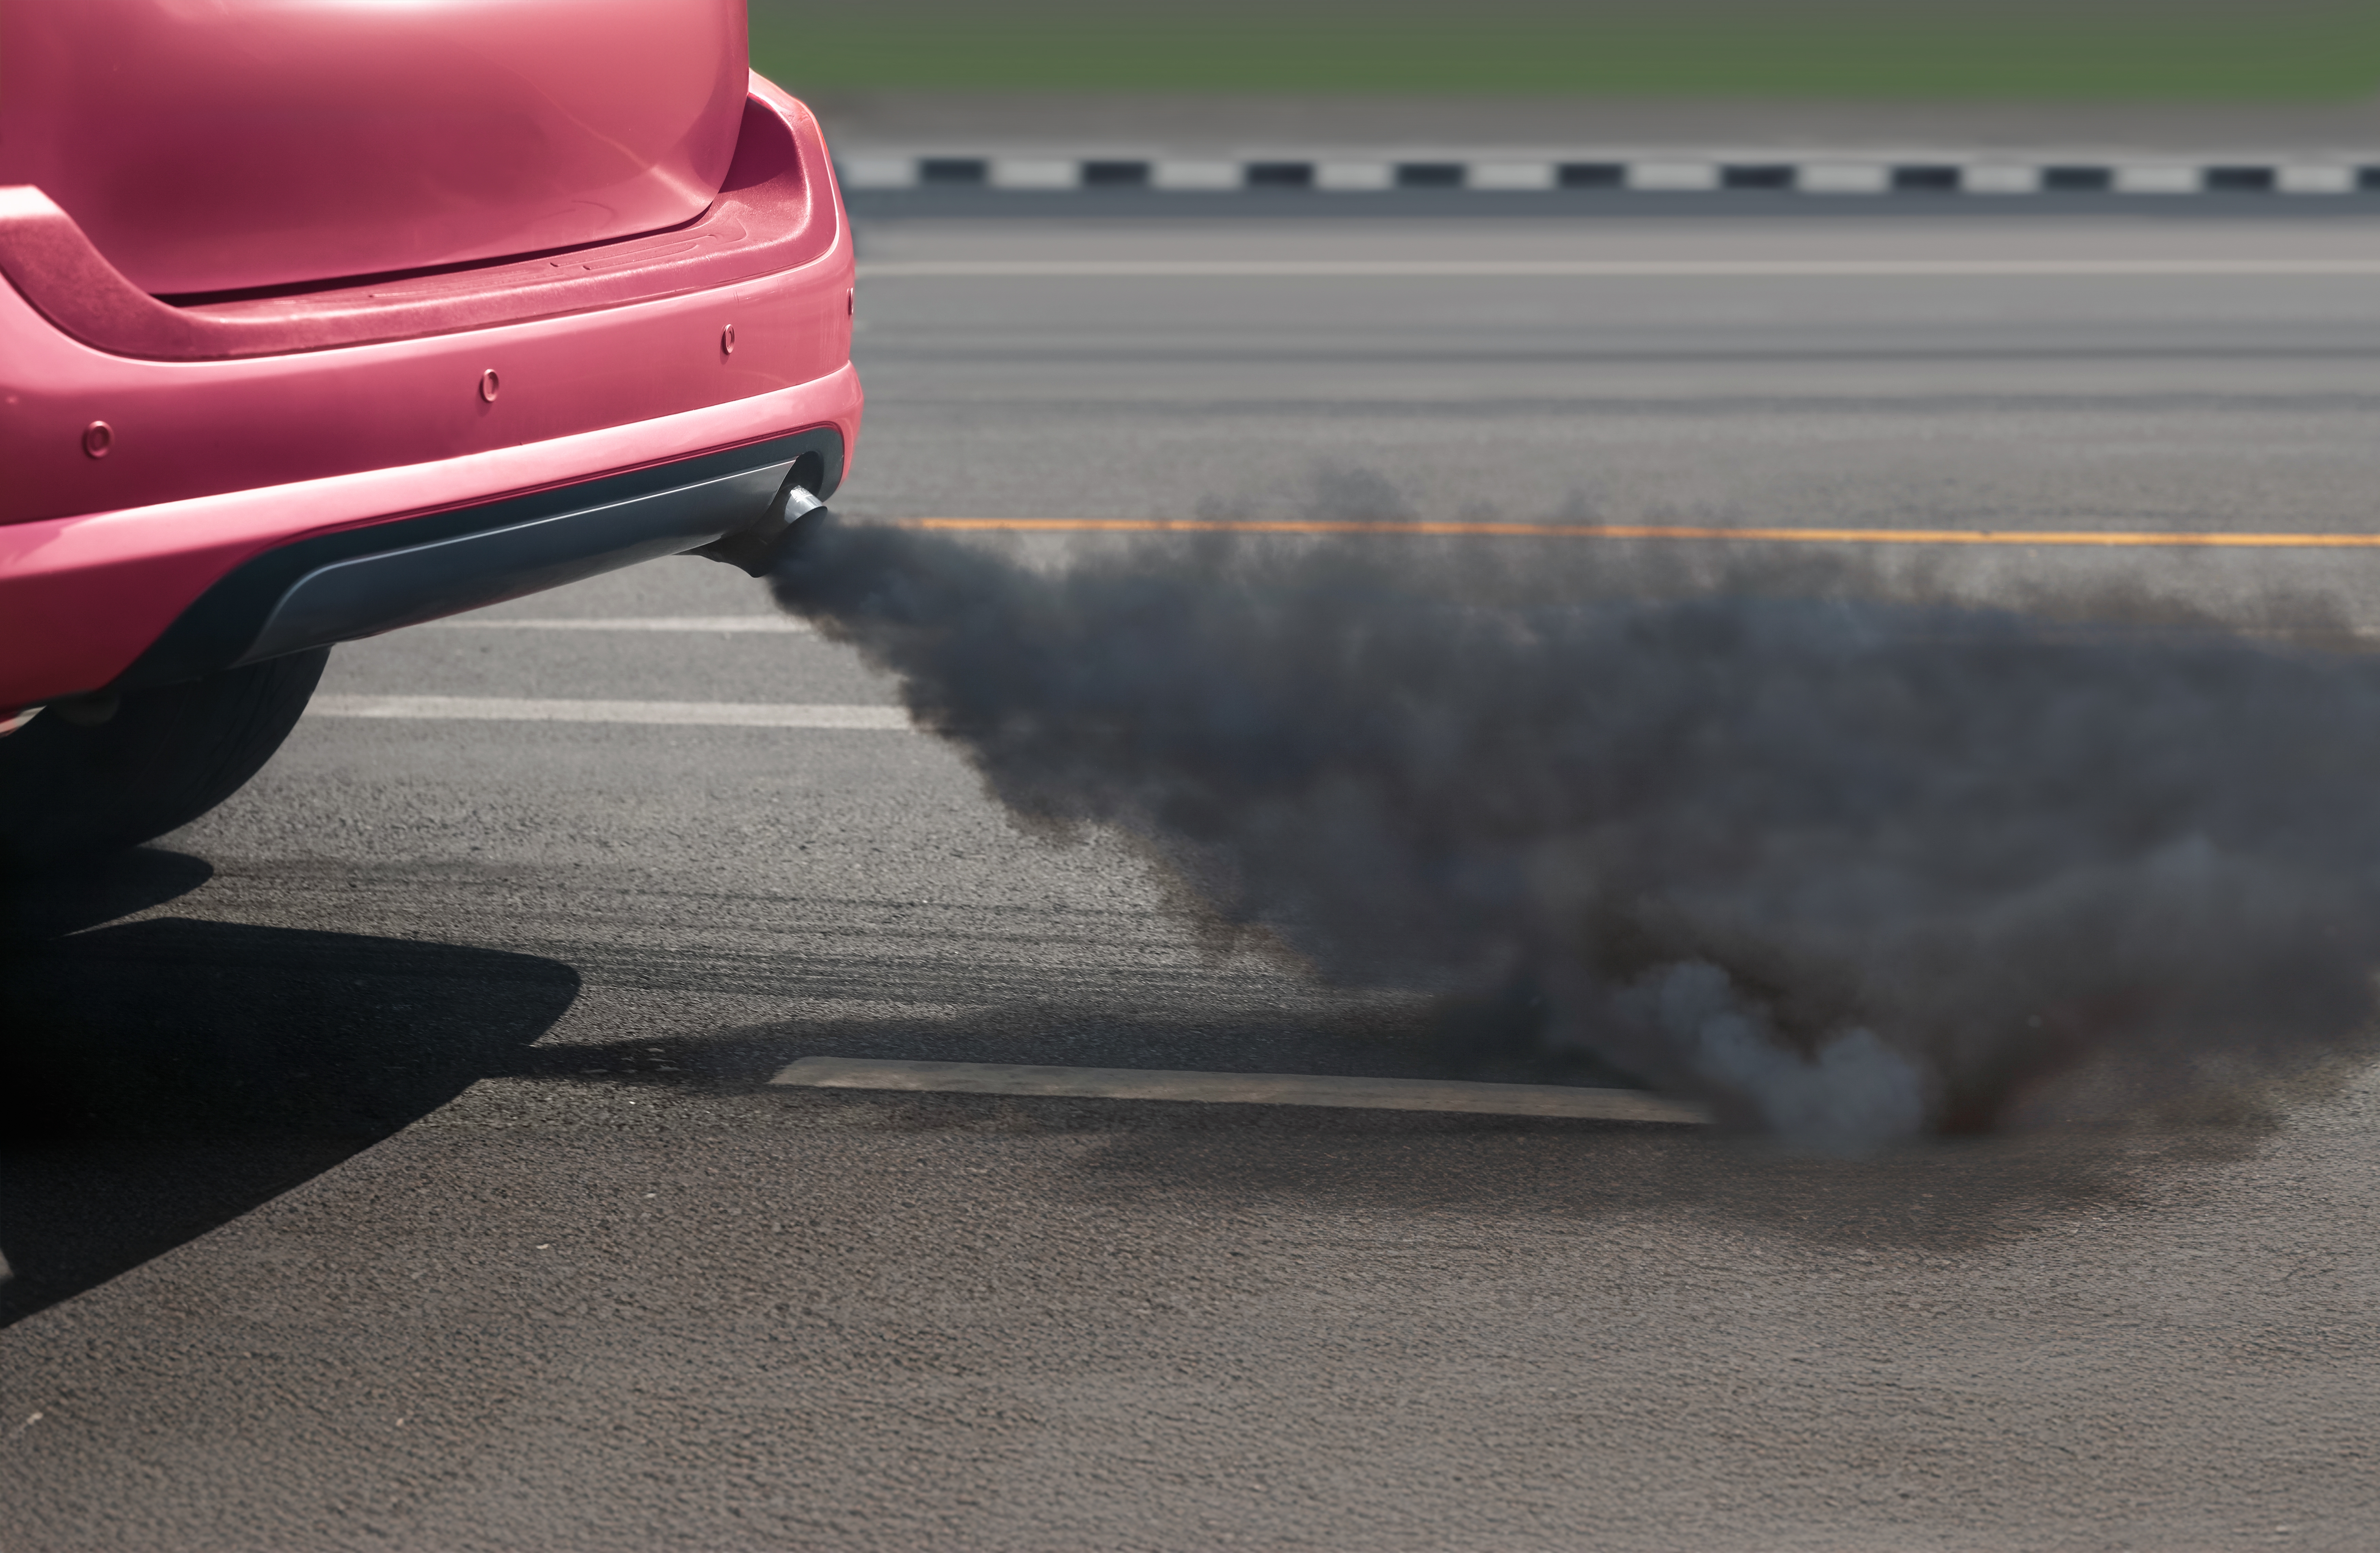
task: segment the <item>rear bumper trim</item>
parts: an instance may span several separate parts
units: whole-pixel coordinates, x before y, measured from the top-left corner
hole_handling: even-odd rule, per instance
[[[762,516],[795,467],[794,459],[779,459],[739,473],[506,527],[331,564],[304,575],[283,595],[236,666],[416,624],[709,543]]]
[[[842,438],[832,428],[821,429],[527,495],[314,537],[259,553],[217,580],[114,683],[113,689],[169,683],[303,649],[364,637],[516,597],[706,544],[763,516],[788,478],[812,491],[832,491],[842,471]]]

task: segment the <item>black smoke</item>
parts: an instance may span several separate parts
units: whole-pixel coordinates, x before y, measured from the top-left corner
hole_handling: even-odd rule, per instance
[[[2358,655],[2254,638],[2127,601],[2022,613],[1935,603],[1832,562],[1683,577],[1619,548],[1378,537],[1315,544],[1208,536],[1133,542],[1063,562],[936,534],[823,519],[776,573],[778,600],[898,676],[916,719],[964,748],[999,800],[1033,825],[1109,827],[1135,838],[1221,922],[1267,930],[1337,982],[1469,992],[1528,979],[1547,1000],[1548,1042],[1584,1047],[1665,1088],[1705,1097],[1738,1123],[1835,1145],[2269,1091],[2337,1069],[2370,1027],[2380,945],[2380,672]]]

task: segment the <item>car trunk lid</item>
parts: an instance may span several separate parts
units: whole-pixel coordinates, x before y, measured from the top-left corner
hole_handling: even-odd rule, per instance
[[[747,87],[744,0],[15,0],[0,8],[0,185],[32,184],[56,202],[118,271],[152,296],[214,295],[424,269],[574,247],[668,227],[699,215],[719,190],[735,150]]]

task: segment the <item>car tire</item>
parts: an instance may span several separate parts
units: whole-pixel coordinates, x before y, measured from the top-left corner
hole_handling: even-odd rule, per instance
[[[0,740],[0,871],[17,872],[139,844],[195,819],[230,796],[265,764],[291,731],[321,677],[330,649],[323,647],[177,684],[55,704]]]

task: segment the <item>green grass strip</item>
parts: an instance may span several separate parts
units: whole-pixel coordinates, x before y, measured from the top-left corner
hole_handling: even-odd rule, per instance
[[[1203,5],[1132,0],[750,0],[755,65],[795,91],[940,90],[1706,96],[1861,99],[2278,101],[2354,100],[2380,91],[2380,4],[2322,0],[2070,0],[2057,6],[2035,0],[1609,0],[1559,6],[1544,0],[1471,0],[1458,6],[1336,0],[1215,0]]]

